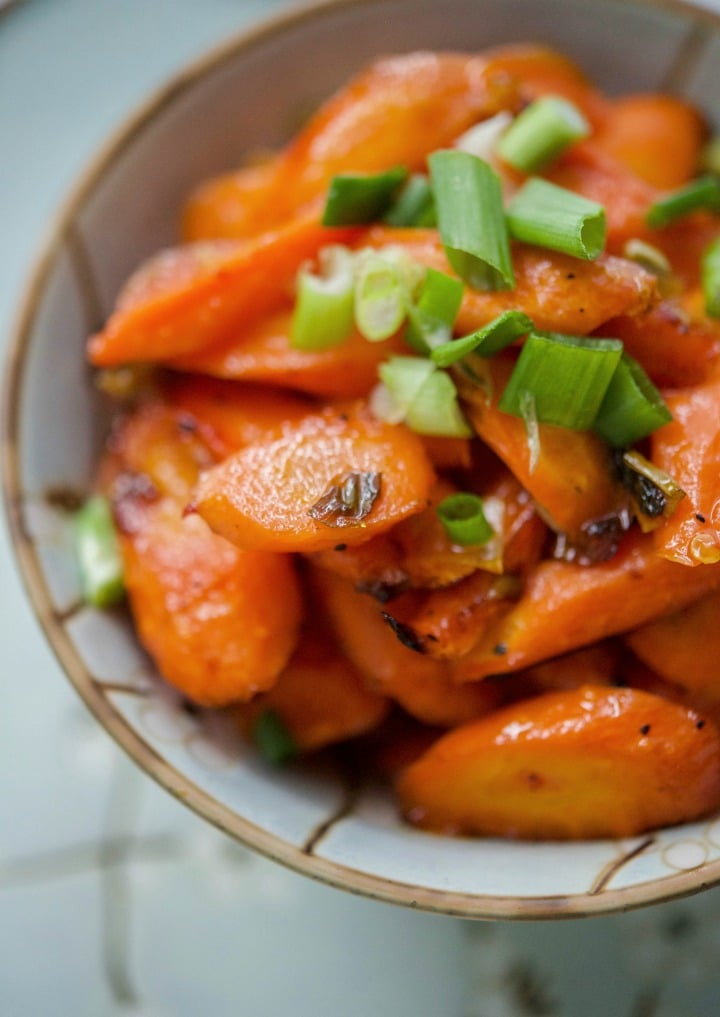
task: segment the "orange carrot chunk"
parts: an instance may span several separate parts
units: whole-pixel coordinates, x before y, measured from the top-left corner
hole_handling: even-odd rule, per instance
[[[633,836],[648,830],[700,818],[720,806],[720,735],[715,726],[690,709],[638,690],[585,686],[579,689],[549,693],[505,708],[445,735],[401,775],[397,787],[402,812],[411,823],[439,833],[555,840]]]
[[[285,429],[282,437],[248,446],[204,474],[197,487],[192,505],[214,530],[238,546],[249,549],[284,551],[318,551],[343,543],[351,546],[368,540],[425,507],[433,481],[433,470],[418,436],[402,425],[391,425],[378,421],[361,402],[344,410],[330,407]],[[359,490],[367,481],[368,493],[354,498],[346,511],[341,504],[347,484]]]

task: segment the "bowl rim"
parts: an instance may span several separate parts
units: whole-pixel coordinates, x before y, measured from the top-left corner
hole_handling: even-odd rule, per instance
[[[127,722],[89,672],[53,605],[37,552],[23,522],[23,496],[20,481],[20,420],[24,371],[40,298],[57,255],[72,229],[75,218],[116,157],[175,100],[207,73],[286,29],[323,17],[327,12],[342,8],[379,6],[384,0],[312,0],[260,19],[190,61],[130,110],[91,156],[53,214],[26,277],[9,334],[4,361],[0,427],[0,473],[6,517],[16,564],[36,619],[62,670],[97,721],[148,776],[205,820],[248,847],[294,871],[340,889],[385,902],[451,916],[480,919],[528,919],[575,918],[628,910],[697,893],[720,882],[720,860],[616,890],[600,888],[571,895],[527,896],[478,894],[421,887],[362,871],[313,854],[252,823],[217,800],[156,753]],[[720,30],[720,8],[712,11],[689,0],[632,0],[633,6],[659,8],[711,23]],[[639,852],[637,847],[626,852],[625,858]]]

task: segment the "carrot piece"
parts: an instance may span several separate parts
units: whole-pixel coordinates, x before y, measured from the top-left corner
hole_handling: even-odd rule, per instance
[[[396,336],[382,343],[370,343],[355,331],[340,345],[324,350],[299,350],[290,345],[292,310],[285,308],[244,327],[228,343],[209,350],[173,359],[172,366],[188,372],[281,386],[320,396],[351,397],[366,395],[377,382],[378,365],[393,353],[408,353],[407,346]]]
[[[475,680],[490,674],[513,671],[634,628],[654,618],[692,602],[720,585],[720,568],[689,569],[660,557],[654,550],[651,534],[629,532],[613,558],[592,567],[554,560],[543,561],[529,575],[522,595],[510,611],[486,632],[468,656],[455,664],[459,680]]]
[[[633,836],[651,829],[697,819],[720,806],[720,734],[712,723],[703,723],[700,714],[639,690],[589,687],[550,693],[507,707],[443,736],[429,751],[403,773],[396,785],[404,817],[421,827],[446,834],[510,836],[519,838],[555,840]]]
[[[375,419],[364,404],[360,403],[345,408],[329,407],[302,420],[294,427],[285,427],[282,437],[249,445],[204,474],[195,491],[193,507],[213,529],[238,546],[249,549],[283,551],[316,551],[343,543],[352,546],[385,531],[425,506],[434,479],[432,469],[419,438],[403,425],[390,425]],[[356,519],[337,511],[322,522],[309,514],[317,502],[351,475],[379,474],[379,494]]]
[[[717,679],[720,656],[720,627],[717,622],[720,605],[720,593],[714,592],[670,615],[654,620],[627,634],[624,640],[641,660],[663,678],[692,694],[695,701],[720,707],[720,686]]]
[[[513,248],[513,263],[516,280],[515,288],[507,291],[481,292],[466,288],[455,326],[457,334],[468,333],[482,326],[504,311],[515,309],[524,311],[538,329],[581,335],[589,334],[609,319],[620,314],[639,314],[658,300],[657,280],[637,265],[624,259],[603,255],[595,261],[584,261],[538,248],[517,244]],[[374,226],[363,237],[363,243],[376,247],[399,243],[412,259],[423,265],[454,275],[435,230],[407,229]]]
[[[172,406],[190,418],[189,422],[198,428],[200,435],[218,460],[247,445],[279,436],[286,424],[295,425],[315,409],[311,401],[284,390],[215,379],[194,375],[171,375],[163,380],[163,394]]]
[[[606,640],[592,645],[532,666],[518,676],[526,685],[527,694],[576,689],[584,685],[592,685],[596,686],[613,685],[622,674],[620,646],[614,640]]]
[[[651,458],[654,464],[665,470],[682,489],[686,495],[670,517],[653,532],[657,553],[670,560],[690,567],[720,562],[720,403],[720,376],[716,376],[703,385],[666,394],[666,402],[674,419],[651,435]]]
[[[599,147],[653,186],[663,189],[672,189],[680,186],[696,175],[702,145],[706,131],[699,111],[685,100],[672,95],[651,93],[624,96],[614,101],[601,128],[594,138]]]
[[[442,470],[469,470],[472,465],[472,446],[471,439],[433,436],[420,436],[429,458],[435,468]]]
[[[208,349],[231,338],[247,323],[286,304],[291,286],[299,266],[326,244],[346,241],[357,234],[357,229],[329,229],[320,225],[316,217],[306,216],[248,242],[218,241],[171,249],[150,260],[129,280],[103,330],[90,338],[88,349],[89,360],[96,366],[111,366],[132,361],[164,361]]]
[[[401,643],[382,616],[383,607],[364,594],[357,593],[352,584],[329,571],[314,568],[311,573],[312,586],[325,610],[344,653],[363,675],[369,687],[378,693],[390,697],[412,716],[425,723],[442,727],[450,727],[477,717],[495,708],[501,700],[501,692],[495,684],[486,682],[463,686],[455,683],[451,664],[415,652]]]
[[[329,745],[365,734],[379,725],[390,710],[388,700],[366,688],[360,673],[342,654],[328,633],[326,623],[322,617],[310,613],[296,650],[274,686],[267,692],[255,697],[251,703],[240,706],[236,714],[241,727],[250,734],[260,715],[269,710],[278,715],[301,752],[313,752]]]
[[[458,374],[457,381],[466,415],[479,436],[503,461],[525,489],[530,492],[547,523],[557,531],[570,534],[572,539],[579,539],[584,524],[616,513],[624,501],[624,495],[613,473],[607,447],[591,432],[579,432],[539,423],[539,453],[536,464],[532,463],[524,420],[503,413],[496,405],[512,370],[513,358],[507,354],[498,356],[487,362],[487,370],[491,380],[493,392],[491,399],[485,390]]]
[[[696,308],[696,295],[690,294],[674,299],[663,300],[655,307],[637,316],[622,316],[606,322],[598,332],[603,335],[621,339],[628,353],[640,361],[655,384],[661,387],[681,387],[698,384],[706,380],[720,353],[720,328]]]
[[[197,436],[183,427],[182,417],[154,401],[126,419],[115,432],[103,471],[117,522],[127,590],[139,638],[168,682],[202,706],[219,706],[246,699],[273,685],[295,647],[301,609],[298,582],[290,556],[239,550],[211,532],[200,518],[183,519],[182,510],[200,468],[211,460],[208,450]]]
[[[259,164],[246,166],[232,173],[226,173],[206,181],[193,191],[185,203],[182,215],[181,235],[184,241],[189,243],[216,238],[245,239],[265,230],[268,224],[266,196],[276,171],[276,159],[269,159]]]

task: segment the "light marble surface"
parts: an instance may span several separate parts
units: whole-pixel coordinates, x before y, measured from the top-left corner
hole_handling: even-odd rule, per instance
[[[720,891],[632,914],[554,924],[473,924],[392,908],[320,886],[251,854],[204,824],[144,777],[94,723],[59,670],[28,607],[3,527],[0,533],[0,675],[4,695],[0,733],[0,1017],[115,1017],[122,1014],[149,1017],[324,1015],[351,1017],[519,1017],[554,1013],[575,1017],[709,1017],[720,1012]],[[286,0],[26,0],[0,14],[0,345],[4,349],[20,291],[54,208],[93,151],[145,94],[188,60],[253,20],[287,6]]]

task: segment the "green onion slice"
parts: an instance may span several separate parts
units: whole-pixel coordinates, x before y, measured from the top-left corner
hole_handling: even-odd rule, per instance
[[[720,212],[720,179],[714,175],[707,174],[668,194],[653,203],[646,215],[646,223],[653,228],[661,228],[688,214],[698,210],[705,209],[715,212]]]
[[[528,397],[532,397],[535,415],[538,422],[552,424],[574,430],[586,430],[591,428],[622,354],[623,346],[619,340],[578,338],[550,333],[533,332],[526,339],[507,385],[498,404],[502,411],[525,418],[527,414]]]
[[[453,326],[462,302],[463,286],[461,280],[429,267],[415,303],[408,308],[408,326],[405,338],[411,347],[421,354],[426,354],[435,347],[448,342],[452,334]]]
[[[436,507],[437,515],[449,539],[455,544],[466,546],[487,544],[494,532],[484,513],[482,498],[472,493],[466,492],[458,492],[443,499]]]
[[[356,262],[354,305],[354,316],[356,325],[361,334],[370,342],[384,341],[397,332],[405,320],[408,304],[408,286],[402,267],[383,255],[370,250],[363,250]]]
[[[720,317],[720,235],[706,247],[701,256],[701,280],[705,303],[705,309],[707,314],[712,317]]]
[[[278,712],[271,709],[267,709],[259,714],[253,727],[252,737],[263,758],[272,765],[280,766],[298,755],[298,746]]]
[[[123,567],[112,516],[112,510],[107,499],[98,495],[89,498],[76,514],[74,520],[74,542],[84,598],[87,603],[98,608],[107,608],[119,602],[124,595]]]
[[[384,222],[394,227],[434,227],[436,223],[436,216],[434,199],[430,182],[426,176],[421,174],[413,174],[408,178],[398,194],[394,202],[384,216]]]
[[[504,312],[482,328],[464,337],[448,341],[432,349],[430,355],[433,361],[442,367],[447,367],[473,352],[485,357],[491,357],[502,350],[533,329],[533,324],[529,317],[520,311],[512,310]]]
[[[571,255],[586,260],[593,260],[601,254],[605,246],[606,236],[606,218],[603,206],[584,197],[540,178],[530,178],[520,189],[509,204],[507,211],[508,226],[511,236],[521,241]]]
[[[298,275],[296,304],[293,315],[291,331],[291,344],[295,349],[310,350],[322,350],[341,344],[351,334],[353,327],[354,295],[354,259],[351,251],[339,245],[332,245],[320,250],[319,259],[320,275],[303,268]]]
[[[592,429],[610,445],[621,448],[630,446],[672,419],[671,412],[639,363],[627,354],[623,353],[600,406]]]
[[[515,284],[509,241],[503,206],[501,184],[498,176],[486,162],[466,152],[455,150],[440,150],[429,156],[431,179],[436,203],[439,232],[448,260],[456,272],[473,288],[481,290],[511,289]]]
[[[492,164],[496,151],[498,142],[513,121],[513,116],[508,110],[503,110],[491,117],[474,125],[461,135],[454,143],[454,148],[467,152]]]
[[[392,204],[399,189],[407,177],[407,170],[403,167],[399,166],[382,173],[371,175],[341,174],[336,176],[331,180],[321,223],[327,226],[356,225],[369,223],[381,220]]]
[[[522,391],[519,397],[519,410],[525,426],[528,452],[528,473],[533,474],[539,462],[542,451],[541,440],[535,400],[534,396],[528,391]]]
[[[380,366],[379,373],[384,389],[376,390],[371,398],[371,408],[382,418],[396,423],[403,421],[413,430],[421,434],[451,437],[471,437],[472,433],[459,408],[457,391],[450,376],[436,367],[430,360],[411,356],[394,356]]]
[[[548,95],[534,101],[520,113],[498,141],[497,151],[504,160],[517,169],[528,174],[542,171],[572,143],[589,135],[590,127],[584,115],[571,103],[563,97]]]

